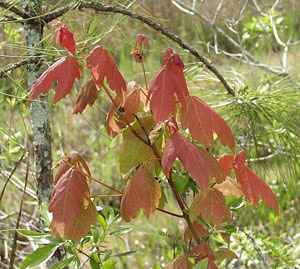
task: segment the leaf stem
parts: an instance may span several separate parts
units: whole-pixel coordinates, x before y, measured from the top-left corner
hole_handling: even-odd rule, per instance
[[[99,198],[114,197],[122,197],[122,194],[116,194],[112,195],[94,195],[89,198]]]
[[[146,75],[145,67],[143,57],[141,63],[142,63],[142,67],[143,71],[145,84],[147,92],[149,91],[148,86]]]
[[[166,214],[180,218],[184,218],[184,216],[182,215],[177,214],[166,210],[159,208],[157,208],[155,209]]]

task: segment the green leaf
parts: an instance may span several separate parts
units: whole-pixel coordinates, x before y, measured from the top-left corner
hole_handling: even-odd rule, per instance
[[[96,262],[94,259],[90,259],[89,261],[92,269],[100,269],[100,263]]]
[[[189,176],[187,175],[177,174],[173,173],[172,176],[174,183],[176,187],[176,188],[181,195],[186,189],[187,187],[187,185],[189,182]]]
[[[231,225],[226,225],[224,228],[225,232],[231,234],[229,233],[234,233],[238,230],[237,229],[235,226]]]
[[[151,160],[156,160],[157,158],[153,152],[152,148],[145,144],[138,138],[133,134],[132,129],[141,137],[147,141],[144,131],[136,121],[132,124],[131,129],[127,128],[123,131],[122,135],[123,139],[122,147],[119,155],[120,171],[124,174],[128,173],[132,168],[146,161]],[[140,121],[148,134],[153,127],[154,123],[152,116],[145,116],[147,117],[140,118]],[[155,142],[155,144],[159,152],[160,152],[162,144],[162,137]],[[156,167],[160,167],[157,161],[156,162]]]
[[[98,215],[97,219],[100,224],[102,227],[105,233],[105,231],[106,231],[108,226],[105,219],[104,219],[102,215]]]
[[[120,257],[132,255],[133,254],[138,252],[136,251],[129,251],[127,252],[126,252],[114,255],[111,257]]]
[[[34,231],[27,230],[23,229],[18,229],[17,231],[20,235],[31,238],[43,238],[51,236],[47,233],[42,233]]]
[[[75,256],[74,256],[72,257],[71,257],[67,259],[61,261],[51,266],[50,269],[60,269],[64,268],[68,265],[74,260]]]
[[[110,260],[106,262],[102,265],[102,268],[105,269],[109,269],[116,268],[114,267],[117,262],[117,260]]]
[[[36,250],[31,254],[26,257],[21,264],[20,269],[31,268],[32,268],[41,264],[45,262],[50,259],[56,250],[59,246],[60,245],[53,244],[49,244],[51,245],[47,245]]]
[[[48,208],[49,208],[49,203],[47,202],[42,202],[40,209],[41,218],[49,228],[51,221],[51,215]]]
[[[92,231],[93,239],[94,243],[97,243],[98,242],[100,237],[98,228],[97,227],[93,227]]]
[[[109,234],[112,235],[119,235],[126,234],[132,231],[134,229],[131,227],[121,227],[121,228],[114,231]]]
[[[207,269],[208,259],[209,258],[206,258],[202,260],[197,263],[193,268],[194,269]]]
[[[108,260],[110,257],[112,253],[112,250],[108,250],[105,254],[103,260],[104,262]]]

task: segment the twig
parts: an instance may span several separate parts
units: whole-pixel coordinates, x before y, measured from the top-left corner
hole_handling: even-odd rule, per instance
[[[13,243],[11,253],[11,257],[9,267],[9,269],[12,269],[14,266],[14,262],[16,251],[18,235],[17,229],[19,228],[20,220],[21,220],[23,203],[24,201],[26,188],[28,180],[29,170],[29,159],[27,156],[27,166],[26,171],[24,188],[21,201],[18,217],[16,225],[16,229],[15,231]]]
[[[4,1],[0,1],[0,7],[1,7],[19,16],[24,19],[27,19],[31,17],[29,14],[15,7],[15,5],[13,4],[8,3]]]
[[[229,94],[234,96],[235,92],[224,78],[209,60],[202,56],[199,52],[183,41],[179,37],[173,33],[169,32],[166,28],[152,19],[136,12],[121,8],[107,5],[104,5],[97,2],[82,1],[75,7],[78,9],[86,8],[94,10],[99,12],[103,12],[121,14],[138,20],[146,24],[150,27],[176,43],[182,48],[188,51],[193,55],[209,69],[220,81],[224,86]],[[53,11],[40,16],[27,19],[28,22],[32,23],[36,23],[36,19],[39,19],[38,24],[42,21],[46,23],[58,18],[68,12],[69,10],[74,9],[74,2],[63,7],[57,9]]]
[[[258,254],[261,258],[266,266],[266,267],[271,269],[271,266],[268,261],[264,254],[263,254],[256,241],[252,233],[248,232],[250,233],[245,232],[245,231],[242,227],[238,228],[251,240],[254,246],[254,247]]]
[[[6,187],[11,178],[18,167],[19,165],[22,161],[25,155],[25,153],[23,153],[23,154],[19,160],[16,164],[9,176],[6,181],[2,190],[0,197],[0,204],[2,199],[3,198]]]
[[[156,208],[156,210],[160,211],[169,215],[174,216],[180,218],[185,218],[183,217],[185,216],[181,215],[165,210],[160,208]]]
[[[29,58],[28,58],[18,62],[12,64],[6,68],[1,69],[0,72],[0,78],[6,78],[10,72],[11,72],[20,67],[28,64],[41,62],[45,60],[44,59],[40,57],[31,57]]]

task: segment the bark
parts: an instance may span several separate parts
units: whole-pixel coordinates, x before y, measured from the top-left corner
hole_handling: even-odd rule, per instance
[[[47,98],[47,96],[40,96],[37,102],[32,102],[30,108],[33,133],[34,156],[35,162],[35,175],[37,183],[37,193],[40,207],[44,202],[49,202],[53,187],[52,159],[51,150],[51,135],[49,109]],[[36,23],[24,23],[26,45],[27,45],[30,56],[38,56],[37,49],[43,48],[42,42],[43,32],[43,25],[37,21]],[[44,69],[40,63],[31,63],[27,65],[28,77],[28,88],[30,89],[38,77],[40,76]],[[41,0],[24,0],[23,5],[25,12],[29,14],[37,15],[41,14]],[[62,249],[58,249],[53,257],[48,261],[47,266],[48,267],[62,259],[64,251]],[[46,227],[41,221],[40,225],[42,230]]]

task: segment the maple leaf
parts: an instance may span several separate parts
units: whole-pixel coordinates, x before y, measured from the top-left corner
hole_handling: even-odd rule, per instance
[[[205,163],[206,170],[208,174],[209,179],[215,179],[217,183],[221,183],[223,180],[223,172],[217,160],[205,149],[204,148],[198,147],[198,149]]]
[[[81,209],[84,207],[88,207],[90,201],[89,197],[90,193],[86,178],[81,171],[75,168],[71,168],[66,172],[62,175],[58,182],[55,186],[52,194],[49,207],[49,211],[53,213],[53,226],[59,235],[63,238],[65,238],[69,232],[71,230],[75,220],[81,215]]]
[[[125,113],[124,117],[127,122],[131,123],[135,119],[134,115],[143,110],[145,106],[146,102],[146,96],[144,92],[143,93],[143,89],[134,82],[129,82],[128,85],[127,95],[126,100],[124,106]]]
[[[185,104],[182,110],[181,121],[184,129],[188,128],[192,137],[207,147],[212,147],[214,139],[213,138],[213,133],[215,132],[223,145],[228,146],[234,153],[235,149],[235,144],[233,135],[231,130],[223,118],[215,112],[212,108],[199,98],[195,96],[187,96],[185,100]]]
[[[173,54],[173,56],[169,58],[167,64],[164,64],[162,68],[159,72],[150,83],[149,91],[148,96],[148,100],[150,100],[150,108],[152,112],[155,123],[162,122],[168,119],[169,116],[175,112],[175,102],[176,104],[175,94],[178,99],[182,105],[186,102],[184,98],[187,94],[188,96],[188,92],[183,72],[184,65],[177,53],[175,58]],[[166,53],[168,53],[168,49]]]
[[[56,92],[54,98],[54,104],[55,104],[69,93],[72,88],[75,78],[80,79],[81,75],[81,71],[80,67],[78,63],[74,57],[69,56],[63,58],[56,62],[49,68],[37,79],[32,88],[29,94],[29,99],[26,104],[28,107],[30,104],[32,99],[36,99],[41,93],[46,94],[50,89],[52,85],[55,81],[59,81],[56,87]]]
[[[146,140],[147,140],[146,136],[143,130],[137,121],[132,124],[131,129],[127,127],[122,134],[123,142],[121,150],[119,155],[120,171],[125,174],[131,170],[134,167],[146,161],[151,160],[157,160],[157,158],[153,152],[152,148],[148,145],[144,143],[138,138],[136,136],[132,131],[133,130],[141,137]],[[152,128],[154,124],[152,116],[146,116],[141,118],[140,117],[140,121],[144,127],[148,134]],[[155,145],[159,152],[160,152],[162,144],[162,137],[156,140]],[[156,161],[157,166],[159,166],[158,162]]]
[[[126,83],[124,79],[118,69],[114,61],[110,55],[108,51],[101,46],[97,46],[92,50],[87,58],[88,65],[91,69],[92,74],[97,85],[101,88],[105,77],[110,88],[115,91],[120,101],[121,105],[124,105],[126,94]]]
[[[194,265],[191,261],[190,262],[187,256],[182,256],[180,257],[179,257],[170,262],[167,266],[166,269],[192,269]]]
[[[238,257],[234,252],[229,249],[225,248],[222,248],[218,249],[218,250],[214,252],[214,256],[216,260],[222,260],[226,259],[230,261],[233,259],[238,259]]]
[[[59,180],[64,173],[65,173],[73,166],[77,167],[82,170],[86,170],[85,171],[90,177],[91,175],[91,173],[87,164],[81,155],[77,152],[72,152],[71,154],[67,153],[63,156],[61,162],[60,162],[58,170],[56,174],[55,179],[53,184],[56,185]]]
[[[148,218],[152,214],[153,214],[157,207],[161,196],[161,191],[159,183],[154,179],[147,167],[143,165],[138,168],[138,169],[135,175],[128,181],[126,185],[122,196],[121,205],[121,209],[122,215],[125,221],[130,221],[131,218],[135,218],[137,213],[139,209],[143,208],[145,214]]]
[[[219,160],[219,165],[221,168],[223,172],[223,176],[222,181],[226,180],[226,178],[230,176],[230,172],[233,167],[234,163],[234,161],[233,156],[227,153],[228,154],[224,154]]]
[[[136,37],[136,42],[135,46],[137,47],[141,47],[142,45],[143,43],[144,45],[147,49],[148,51],[149,46],[148,41],[146,35],[142,34],[138,34],[137,39]]]
[[[112,104],[107,114],[106,121],[106,129],[109,136],[113,138],[117,135],[122,132],[122,128],[123,130],[126,126],[127,125],[121,122],[121,121],[117,119],[119,115],[118,116],[118,111],[115,106],[116,105]]]
[[[208,233],[204,226],[198,221],[196,219],[193,223],[193,226],[195,230],[199,236],[201,238],[207,235],[208,235]],[[184,241],[187,243],[189,239],[192,239],[193,235],[189,228],[190,227],[187,227],[184,233]]]
[[[191,221],[195,221],[196,217],[200,216],[207,222],[213,222],[217,228],[220,228],[224,218],[229,224],[231,221],[231,215],[229,210],[226,204],[224,196],[221,192],[214,188],[210,188],[207,192],[201,192],[196,195],[190,207],[190,217]]]
[[[81,210],[80,214],[74,221],[71,227],[67,232],[64,238],[65,239],[73,240],[79,242],[81,238],[85,237],[88,233],[90,231],[91,225],[96,225],[98,213],[95,206],[91,200],[90,200],[87,208],[81,208]]]
[[[88,79],[86,82],[81,88],[79,92],[77,97],[75,106],[73,110],[73,114],[75,114],[82,113],[88,105],[91,106],[93,105],[96,100],[98,96],[99,92],[94,82],[93,78]]]
[[[194,256],[196,257],[196,261],[199,261],[203,259],[208,258],[207,269],[217,269],[217,267],[214,262],[214,257],[213,252],[209,245],[206,243],[200,243],[191,249],[191,251],[190,256]]]
[[[249,168],[241,164],[236,170],[236,177],[238,182],[241,186],[242,192],[244,193],[246,200],[253,204],[258,207],[260,196],[264,202],[266,206],[271,207],[279,214],[279,206],[276,197],[272,191],[265,182],[261,179]]]
[[[241,190],[241,188],[238,183],[231,178],[229,177],[227,177],[225,181],[220,184],[216,184],[214,187],[219,190],[219,191],[223,193],[224,196],[234,196],[238,198],[240,198],[243,194]]]
[[[163,171],[168,175],[169,175],[174,162],[177,157],[183,165],[184,169],[189,172],[189,173],[203,192],[208,188],[209,183],[209,179],[208,174],[206,168],[206,163],[201,154],[197,146],[196,146],[184,136],[178,132],[175,132],[168,140],[165,146],[162,157],[162,162]]]
[[[68,52],[70,55],[75,56],[75,52],[76,46],[74,36],[73,34],[65,24],[58,23],[55,27],[59,26],[59,29],[56,36],[56,43],[60,42],[60,45],[64,47]]]

